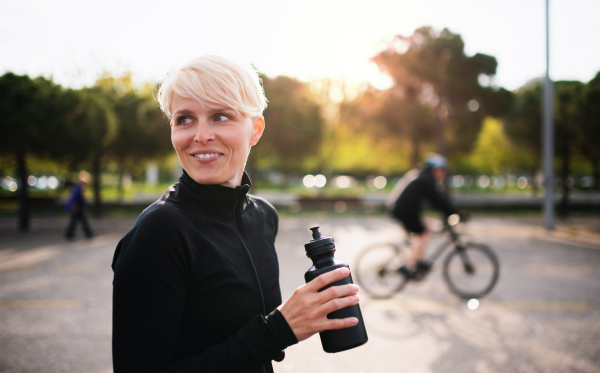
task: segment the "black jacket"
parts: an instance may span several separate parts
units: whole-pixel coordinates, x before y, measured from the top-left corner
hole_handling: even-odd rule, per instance
[[[420,172],[419,176],[415,180],[411,181],[401,193],[394,206],[393,215],[400,219],[412,219],[420,217],[424,202],[427,201],[435,208],[442,212],[446,217],[457,212],[455,208],[445,194],[438,189],[435,179],[431,173],[431,169],[426,168]]]
[[[273,372],[271,360],[282,361],[286,347],[297,342],[295,335],[276,307],[281,304],[278,264],[274,243],[278,227],[278,216],[272,205],[262,199],[247,194],[251,182],[245,173],[240,188],[198,184],[184,172],[178,183],[170,186],[163,196],[140,215],[133,227],[118,244],[113,261],[113,363],[115,372]]]

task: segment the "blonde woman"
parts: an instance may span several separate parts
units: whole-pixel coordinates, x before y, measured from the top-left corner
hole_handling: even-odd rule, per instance
[[[160,87],[158,97],[162,109],[170,120],[172,144],[184,170],[179,182],[169,187],[163,196],[142,213],[131,230],[118,244],[113,261],[113,358],[114,372],[273,372],[271,360],[283,360],[285,348],[323,330],[351,327],[359,321],[354,318],[331,320],[326,318],[327,313],[358,303],[358,288],[354,285],[337,286],[318,292],[323,287],[348,275],[348,269],[332,271],[299,288],[282,304],[279,283],[278,260],[274,245],[278,227],[277,211],[267,201],[248,193],[251,183],[244,169],[250,148],[257,144],[266,126],[262,115],[266,102],[258,74],[250,65],[219,56],[205,56],[193,60],[169,74]]]

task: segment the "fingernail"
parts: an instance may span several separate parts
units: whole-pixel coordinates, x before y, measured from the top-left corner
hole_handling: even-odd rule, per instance
[[[354,289],[357,293],[359,290],[359,286],[358,285],[354,285]]]
[[[358,324],[358,319],[357,318],[353,318],[352,323],[354,325]]]
[[[355,295],[354,297],[357,303],[361,300],[360,299],[358,295]]]
[[[344,267],[342,268],[341,269],[341,273],[344,275],[348,275],[350,271],[349,270],[349,269]]]

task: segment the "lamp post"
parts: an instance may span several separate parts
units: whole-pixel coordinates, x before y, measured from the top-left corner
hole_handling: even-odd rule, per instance
[[[550,64],[549,51],[550,47],[549,36],[549,0],[546,0],[546,71],[544,87],[543,112],[543,147],[545,196],[544,201],[545,229],[550,230],[554,230],[554,181],[553,158],[554,143],[553,120],[553,89],[552,82],[549,75]]]

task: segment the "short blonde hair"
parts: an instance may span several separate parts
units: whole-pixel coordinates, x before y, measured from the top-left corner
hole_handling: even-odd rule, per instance
[[[253,117],[262,115],[267,103],[259,74],[251,65],[235,59],[214,55],[206,55],[194,59],[169,73],[161,84],[158,93],[158,101],[163,112],[171,119],[173,94],[176,93],[183,97],[195,99],[202,104],[210,106],[223,105],[237,112]]]

